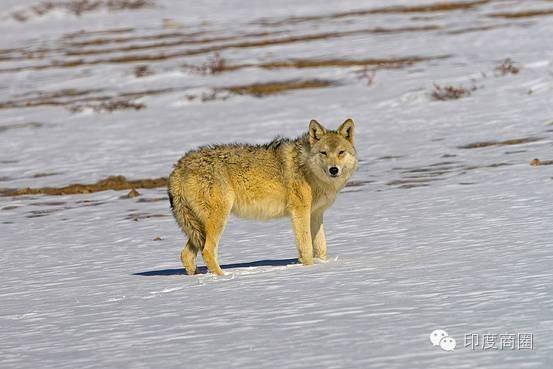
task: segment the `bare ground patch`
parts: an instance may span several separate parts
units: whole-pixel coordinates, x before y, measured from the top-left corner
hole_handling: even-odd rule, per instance
[[[489,17],[497,18],[512,19],[530,18],[542,16],[546,16],[553,15],[553,9],[541,9],[539,10],[518,11],[514,12],[500,12],[488,14]]]

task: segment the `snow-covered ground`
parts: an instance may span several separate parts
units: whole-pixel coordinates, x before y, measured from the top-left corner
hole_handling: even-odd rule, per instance
[[[293,136],[303,133],[312,117],[333,128],[349,116],[356,120],[360,170],[325,218],[331,261],[306,268],[297,264],[292,230],[287,220],[265,223],[231,219],[219,247],[225,276],[184,276],[178,257],[185,240],[171,216],[164,189],[139,190],[141,197],[123,198],[127,191],[108,191],[82,195],[0,197],[0,368],[9,368],[403,368],[550,368],[553,361],[553,190],[553,166],[530,166],[531,159],[553,160],[553,3],[549,1],[469,1],[470,7],[432,11],[431,1],[333,1],[321,6],[309,1],[158,1],[146,8],[116,11],[103,4],[77,17],[65,8],[50,9],[40,16],[32,7],[37,1],[4,0],[0,15],[0,188],[42,187],[94,182],[113,174],[133,179],[167,176],[174,162],[186,151],[201,144],[236,141],[263,142],[276,135]],[[412,65],[377,70],[372,85],[360,77],[363,66],[265,69],[254,65],[295,59],[328,60],[407,58],[430,58]],[[232,94],[223,88],[268,82],[313,79],[329,81],[330,87],[296,90],[263,97]],[[465,334],[533,334],[533,350],[513,349],[488,349],[465,347]],[[431,98],[433,84],[474,88],[469,97],[438,102]],[[228,65],[253,65],[217,74],[202,74],[194,70],[214,59],[217,51]],[[429,333],[440,327],[458,342],[453,353],[431,346]],[[113,98],[142,106],[140,110],[93,110]],[[503,74],[495,68],[510,57],[520,72]],[[472,148],[462,146],[491,141],[503,144]],[[135,69],[146,65],[144,76]]]

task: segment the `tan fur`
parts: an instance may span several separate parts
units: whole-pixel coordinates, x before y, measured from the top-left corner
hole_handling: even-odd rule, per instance
[[[291,218],[300,260],[305,265],[313,264],[313,257],[325,260],[327,255],[323,221],[324,211],[334,202],[336,195],[358,167],[354,145],[354,122],[349,118],[335,131],[328,130],[314,120],[310,121],[308,133],[294,140],[277,138],[267,145],[252,145],[238,144],[207,146],[189,152],[179,160],[169,178],[169,194],[173,213],[178,223],[189,239],[181,254],[181,260],[188,274],[197,274],[196,259],[197,253],[201,250],[204,261],[211,272],[218,275],[224,275],[217,259],[218,244],[228,218],[231,213],[240,217],[264,220],[287,216]],[[338,170],[336,177],[330,175]]]

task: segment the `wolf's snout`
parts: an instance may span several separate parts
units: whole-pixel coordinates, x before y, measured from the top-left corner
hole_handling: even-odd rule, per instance
[[[340,170],[339,169],[338,167],[334,166],[332,168],[331,166],[328,170],[331,176],[336,176],[338,175]]]

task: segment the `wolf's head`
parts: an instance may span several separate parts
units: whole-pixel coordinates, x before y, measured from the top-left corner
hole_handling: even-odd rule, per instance
[[[328,130],[315,120],[311,120],[309,127],[309,136],[310,150],[309,154],[308,165],[312,172],[321,180],[328,182],[345,182],[356,170],[358,165],[354,143],[354,123],[352,119],[347,119],[336,131]]]

